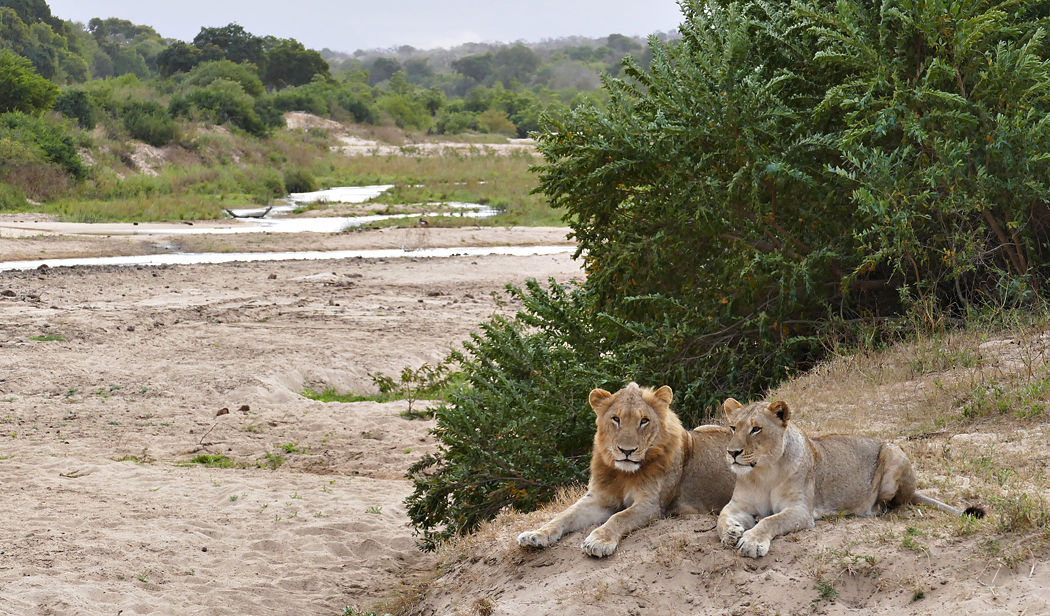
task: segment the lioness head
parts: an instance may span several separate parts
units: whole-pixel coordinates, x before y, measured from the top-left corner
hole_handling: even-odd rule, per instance
[[[727,447],[727,456],[732,471],[738,475],[745,475],[757,466],[779,459],[784,450],[784,435],[790,416],[790,410],[786,402],[776,401],[771,403],[759,402],[745,406],[734,399],[730,398],[722,405],[733,434]]]
[[[589,396],[589,402],[597,417],[597,427],[594,455],[601,456],[607,464],[623,472],[634,473],[640,469],[650,449],[661,442],[664,433],[671,424],[681,425],[677,417],[669,408],[673,395],[671,388],[665,385],[656,390],[640,387],[634,382],[614,394],[601,389],[594,389]]]

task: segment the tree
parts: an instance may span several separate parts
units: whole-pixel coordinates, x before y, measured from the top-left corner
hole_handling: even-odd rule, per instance
[[[396,73],[402,70],[400,62],[393,58],[380,57],[376,59],[370,71],[369,80],[369,85],[373,86],[381,82],[389,79]]]
[[[622,34],[610,34],[606,42],[607,47],[621,54],[625,54],[634,51],[642,49],[641,45],[632,39]]]
[[[0,7],[8,7],[14,10],[25,24],[30,25],[37,23],[44,23],[56,30],[61,30],[62,26],[62,21],[52,15],[51,11],[45,0],[0,0]]]
[[[188,72],[201,63],[205,62],[221,60],[225,58],[225,54],[219,47],[209,44],[202,48],[177,41],[158,54],[156,61],[159,70],[162,76],[169,77],[180,72]]]
[[[264,44],[263,39],[248,32],[234,22],[224,27],[208,28],[202,28],[193,41],[193,45],[204,50],[208,45],[213,45],[223,51],[226,59],[236,63],[248,62],[255,63],[261,70],[264,59]]]
[[[502,49],[496,53],[493,59],[494,72],[500,81],[509,86],[512,81],[516,80],[523,83],[531,79],[539,68],[541,62],[536,53],[524,45],[519,44],[512,47]]]
[[[418,83],[434,75],[433,69],[429,64],[429,58],[414,58],[407,60],[404,64],[404,71],[408,80]]]
[[[482,55],[468,56],[452,62],[451,67],[456,72],[474,80],[479,83],[484,81],[487,76],[492,72],[493,54],[487,53]]]
[[[327,80],[331,79],[329,65],[317,51],[306,49],[304,45],[293,39],[285,39],[279,41],[269,49],[266,55],[266,66],[264,76],[264,81],[266,85],[276,88],[305,85],[318,76]]]
[[[18,56],[8,50],[0,50],[0,113],[18,111],[30,114],[38,114],[50,109],[59,95],[58,87],[38,74],[29,60]]]

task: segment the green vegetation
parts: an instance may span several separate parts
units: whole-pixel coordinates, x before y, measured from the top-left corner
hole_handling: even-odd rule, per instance
[[[1040,308],[1050,272],[1049,227],[1050,64],[1038,10],[965,2],[948,13],[939,2],[898,3],[878,10],[859,0],[836,3],[684,3],[683,39],[673,44],[650,39],[651,64],[625,60],[625,78],[606,78],[607,106],[582,105],[563,116],[546,114],[539,147],[546,161],[539,169],[541,189],[572,225],[588,274],[582,289],[511,290],[523,303],[515,319],[492,318],[456,357],[468,383],[436,411],[440,449],[411,468],[416,490],[408,500],[410,516],[429,548],[440,538],[470,530],[508,505],[527,511],[551,497],[558,486],[584,480],[593,421],[585,403],[591,387],[619,388],[628,380],[673,387],[676,409],[686,425],[700,424],[726,395],[748,400],[823,358],[828,349],[875,348],[907,332],[926,332],[943,323],[966,323],[983,313]],[[1002,412],[994,390],[974,398],[974,415]],[[921,550],[919,539],[909,534],[904,541]]]
[[[602,105],[606,96],[596,90],[600,71],[620,72],[619,60],[626,53],[641,52],[641,62],[648,62],[649,52],[633,40],[618,34],[605,39],[531,45],[474,45],[429,52],[402,47],[385,55],[363,52],[350,56],[310,50],[295,40],[254,35],[237,24],[205,28],[190,42],[165,40],[151,27],[115,18],[90,20],[86,26],[57,19],[43,0],[20,1],[0,5],[0,210],[19,211],[31,206],[75,221],[170,220],[219,217],[224,207],[264,204],[291,191],[307,191],[326,186],[366,184],[379,174],[399,185],[389,200],[460,200],[487,203],[505,213],[486,224],[556,224],[560,218],[534,190],[537,179],[524,172],[534,160],[526,155],[506,164],[469,155],[445,165],[431,160],[411,170],[384,157],[364,164],[372,169],[360,170],[329,150],[335,143],[312,143],[314,152],[288,146],[289,136],[275,132],[285,126],[284,112],[303,111],[340,121],[377,126],[389,140],[399,144],[408,130],[417,141],[432,133],[502,141],[538,130],[543,112],[560,117],[582,105]],[[153,152],[145,156],[134,140],[165,150],[162,163]],[[433,185],[418,178],[438,168],[443,178]],[[28,114],[41,130],[26,130],[26,120],[8,113]],[[426,160],[406,148],[409,162]],[[444,59],[440,71],[430,64],[437,56]],[[476,162],[485,168],[478,173],[469,170]],[[61,153],[50,146],[63,140]],[[314,141],[325,141],[315,129]]]
[[[186,465],[197,464],[210,468],[242,468],[246,466],[244,463],[238,463],[222,454],[198,454],[189,460]]]
[[[42,335],[31,337],[30,340],[43,342],[52,341],[65,341],[64,337],[58,334],[50,333]]]
[[[319,392],[308,387],[301,392],[304,397],[325,402],[336,402],[347,403],[369,401],[384,403],[406,399],[409,403],[408,409],[401,414],[407,418],[433,417],[432,411],[413,409],[415,402],[422,400],[446,400],[451,390],[462,382],[462,373],[452,372],[450,362],[446,360],[435,366],[425,363],[417,369],[406,367],[401,371],[400,379],[396,380],[380,372],[368,374],[380,391],[375,394],[338,393],[334,388],[327,388]]]

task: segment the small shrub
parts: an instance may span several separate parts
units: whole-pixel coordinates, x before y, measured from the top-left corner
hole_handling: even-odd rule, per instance
[[[81,178],[86,174],[70,129],[64,121],[49,117],[39,117],[17,112],[10,112],[0,115],[0,141],[6,138],[14,142],[19,142],[26,148],[39,152],[44,162],[50,163],[76,178]],[[6,161],[0,160],[1,167]]]
[[[222,454],[198,454],[189,461],[190,464],[198,464],[210,468],[234,468],[243,467],[244,463],[237,463],[226,456]]]
[[[55,103],[54,110],[77,122],[79,127],[90,130],[94,129],[98,122],[98,110],[87,92],[81,89],[66,89]]]
[[[247,64],[240,64],[227,60],[219,60],[202,63],[193,68],[187,75],[184,85],[191,87],[205,87],[220,79],[238,83],[249,96],[256,97],[261,96],[266,92],[262,82],[256,74],[255,67]]]
[[[24,194],[20,189],[15,186],[5,183],[0,182],[0,211],[22,211],[29,205]]]
[[[177,127],[172,117],[162,105],[153,101],[144,101],[131,104],[124,110],[122,115],[125,126],[132,137],[155,147],[163,147],[176,139],[177,133]]]
[[[317,191],[319,188],[317,181],[313,174],[306,170],[301,168],[291,168],[285,170],[283,175],[285,189],[290,193],[304,193]]]

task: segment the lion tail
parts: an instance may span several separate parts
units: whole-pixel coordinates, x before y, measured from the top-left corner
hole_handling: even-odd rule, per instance
[[[960,510],[934,498],[925,495],[919,492],[915,492],[912,497],[911,504],[924,504],[933,506],[952,515],[961,516],[965,515],[980,519],[985,516],[985,512],[983,508],[974,506],[968,507],[964,510]]]

